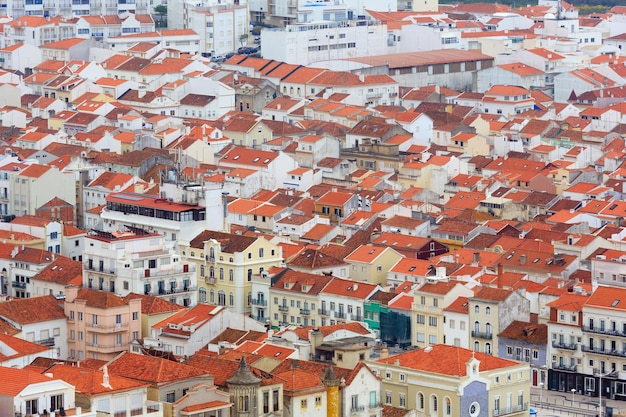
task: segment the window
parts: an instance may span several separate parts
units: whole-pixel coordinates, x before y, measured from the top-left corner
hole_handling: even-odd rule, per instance
[[[424,324],[425,322],[425,316],[421,314],[417,314],[416,319],[418,320],[416,320],[418,324]]]
[[[239,406],[237,411],[242,412],[248,412],[250,407],[249,400],[249,396],[247,395],[241,395],[243,396],[239,396]]]
[[[424,410],[425,405],[425,401],[424,394],[420,392],[419,392],[417,396],[417,406],[419,410]]]
[[[390,405],[392,402],[392,396],[391,391],[386,391],[385,394],[385,404],[386,404]]]
[[[24,403],[26,403],[26,414],[38,414],[38,399],[31,399],[33,400],[28,400]]]
[[[399,406],[402,407],[406,407],[406,397],[404,393],[400,393],[399,396]]]
[[[302,399],[301,402],[301,409],[306,409],[307,407],[307,399]]]
[[[263,395],[263,413],[269,413],[269,391],[265,391],[262,395]]]
[[[316,407],[320,407],[322,404],[322,397],[320,396],[316,396],[315,399],[315,405]]]
[[[474,308],[475,312],[476,313],[480,313],[480,308],[477,304]]]
[[[280,404],[279,399],[279,390],[274,390],[272,393],[272,399],[273,407],[273,411],[279,411]]]
[[[434,327],[438,326],[437,325],[437,317],[431,316],[429,316],[429,326]]]
[[[485,309],[485,313],[486,315],[490,315],[490,311],[491,311],[490,307],[486,307]]]
[[[63,397],[62,393],[58,395],[52,395],[50,398],[51,409],[56,410],[58,410],[64,407]]]
[[[430,408],[432,412],[436,413],[438,410],[438,398],[437,396],[433,394],[430,398]]]
[[[173,391],[166,393],[166,402],[171,403],[173,403],[175,400],[175,392]]]
[[[445,414],[446,416],[450,416],[451,414],[451,400],[449,397],[445,397],[445,401],[444,399],[445,405]]]
[[[399,379],[401,382],[405,382],[406,381],[406,377],[405,374],[401,374],[403,373],[399,374]]]

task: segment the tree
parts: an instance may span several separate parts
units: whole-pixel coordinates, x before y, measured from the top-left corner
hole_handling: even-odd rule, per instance
[[[239,40],[241,44],[242,48],[247,42],[248,38],[249,35],[247,33],[243,33],[245,34],[240,35]]]
[[[157,23],[156,27],[166,27],[167,25],[167,5],[161,4],[158,5],[154,7],[154,11],[156,15],[155,17],[158,17],[158,19],[155,19],[155,23]]]

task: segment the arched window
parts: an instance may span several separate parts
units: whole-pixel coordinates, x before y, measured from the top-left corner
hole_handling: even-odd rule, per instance
[[[486,315],[490,315],[490,311],[491,311],[490,307],[486,307],[485,309],[485,313]]]
[[[231,268],[229,271],[229,281],[234,281],[234,272]]]
[[[213,289],[211,289],[209,295],[209,303],[211,304],[215,304],[215,294]]]
[[[487,342],[486,344],[485,342],[485,353],[489,354],[493,354],[492,353],[491,343]]]
[[[204,265],[200,265],[200,276],[203,277],[205,276],[205,267]]]
[[[264,248],[259,248],[259,257],[262,258],[264,257]]]
[[[193,251],[191,251],[190,254],[191,257],[195,257],[195,252]]]
[[[425,401],[424,394],[420,392],[417,395],[417,406],[419,410],[424,410],[425,405]]]
[[[234,296],[233,292],[230,292],[229,295],[229,304],[230,306],[234,306],[235,302],[234,301]]]
[[[209,269],[209,276],[210,278],[214,278],[215,276],[214,277],[215,273],[215,270],[213,266],[210,266]]]
[[[492,327],[490,323],[486,323],[485,329],[487,334],[491,334],[492,330]]]
[[[430,408],[431,414],[435,414],[436,416],[438,409],[438,399],[436,395],[432,394],[430,397]]]
[[[475,313],[480,313],[480,308],[477,304],[475,307]]]
[[[252,293],[250,292],[248,292],[247,300],[247,304],[248,306],[251,305],[252,297]]]
[[[207,299],[207,293],[205,288],[199,288],[198,293],[198,301],[201,303],[205,303]]]
[[[226,294],[223,290],[219,290],[221,291],[218,291],[218,305],[223,306],[227,305],[226,304]]]
[[[221,268],[219,270],[219,279],[223,281],[224,279],[224,270],[225,269]]]
[[[479,331],[480,333],[480,323],[479,321],[475,321],[474,326],[474,331],[478,333]]]
[[[214,248],[210,248],[209,253],[209,259],[210,261],[214,261],[215,259],[215,252]]]
[[[445,405],[445,414],[446,416],[450,416],[451,414],[451,400],[449,397],[445,397],[444,401]]]
[[[480,350],[480,343],[477,341],[475,341],[474,344],[474,350],[475,352],[479,352]]]

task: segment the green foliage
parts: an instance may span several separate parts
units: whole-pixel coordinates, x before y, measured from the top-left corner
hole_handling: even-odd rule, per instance
[[[154,12],[159,15],[167,15],[167,5],[166,5],[161,4],[154,7]]]

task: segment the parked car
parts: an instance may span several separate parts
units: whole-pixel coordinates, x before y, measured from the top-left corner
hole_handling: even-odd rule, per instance
[[[256,36],[255,38],[254,36],[254,43],[256,44],[260,44],[261,42],[261,38],[260,36]]]
[[[219,55],[217,56],[213,56],[210,61],[216,63],[220,63],[225,62],[227,58],[223,56],[219,56]]]

